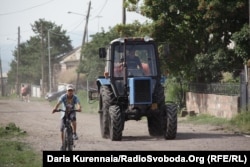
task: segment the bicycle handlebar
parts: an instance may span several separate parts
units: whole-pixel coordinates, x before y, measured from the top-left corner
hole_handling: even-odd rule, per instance
[[[66,112],[66,110],[58,109],[56,110],[53,111],[55,112]],[[75,111],[76,112],[80,111],[75,109],[73,110],[68,110],[71,112]]]

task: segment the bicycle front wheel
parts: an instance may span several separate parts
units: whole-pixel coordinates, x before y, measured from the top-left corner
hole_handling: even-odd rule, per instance
[[[72,151],[73,149],[73,144],[74,146],[73,139],[72,129],[70,129],[72,128],[68,129],[67,134],[67,140],[68,146],[67,144],[68,148],[68,151]]]
[[[68,135],[67,128],[64,128],[63,135],[63,140],[62,151],[66,151],[68,147]]]

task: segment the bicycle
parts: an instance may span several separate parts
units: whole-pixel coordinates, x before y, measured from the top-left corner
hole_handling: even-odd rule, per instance
[[[63,140],[62,151],[73,151],[74,144],[73,135],[73,130],[71,124],[71,120],[69,116],[71,113],[72,112],[76,112],[79,110],[67,110],[57,109],[59,110],[55,110],[55,112],[66,112],[65,114],[65,118],[63,118],[64,123],[63,136]]]

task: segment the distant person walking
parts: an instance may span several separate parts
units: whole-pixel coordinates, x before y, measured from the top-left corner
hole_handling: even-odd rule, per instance
[[[29,88],[27,84],[25,87],[24,83],[21,88],[21,95],[22,101],[29,102],[30,102],[29,97]]]

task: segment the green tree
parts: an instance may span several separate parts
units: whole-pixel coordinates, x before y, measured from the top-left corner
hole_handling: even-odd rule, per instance
[[[235,43],[235,48],[234,50],[236,55],[245,63],[250,59],[250,29],[249,25],[245,24],[240,31],[234,33],[232,37],[232,39]]]
[[[208,81],[216,81],[221,80],[221,72],[226,72],[226,71],[234,73],[238,72],[239,74],[239,69],[243,69],[243,60],[236,57],[235,52],[233,52],[231,48],[228,47],[232,40],[232,34],[236,32],[240,31],[244,24],[248,22],[248,4],[247,0],[243,0],[235,1],[231,0],[227,1],[223,0],[224,1],[219,1],[215,0],[211,1],[200,0],[198,10],[204,12],[203,19],[210,24],[206,27],[205,31],[209,33],[209,38],[205,53],[209,60],[204,63],[208,64],[202,68],[200,68],[200,64],[196,62],[198,71],[203,71],[207,73],[206,77]],[[195,58],[197,60],[201,58],[198,53]],[[211,71],[208,74],[207,71]]]
[[[73,48],[71,44],[71,40],[70,40],[69,36],[66,36],[66,30],[63,30],[61,26],[57,26],[55,23],[47,21],[43,19],[39,19],[38,21],[35,21],[33,25],[31,25],[32,29],[34,32],[39,38],[43,44],[40,44],[41,50],[40,59],[40,63],[43,63],[43,67],[41,67],[44,73],[44,83],[48,85],[46,85],[48,88],[49,80],[49,65],[48,60],[49,62],[48,47],[48,40],[50,40],[50,52],[51,64],[53,64],[57,63],[64,54],[72,50]],[[51,37],[50,38],[50,39],[47,38]],[[51,72],[53,71],[52,69]]]
[[[22,83],[30,83],[39,84],[39,79],[40,81],[41,75],[40,60],[40,46],[40,42],[39,38],[35,37],[31,37],[30,40],[27,41],[20,44],[19,47],[20,52],[19,61],[18,60],[17,55],[18,48],[15,48],[15,51],[13,52],[14,60],[10,63],[11,68],[9,72],[8,73],[8,83],[13,86],[15,86],[17,77],[17,69],[18,71],[19,84]],[[17,60],[18,62],[18,69],[17,68]]]
[[[139,11],[143,15],[153,20],[153,30],[152,35],[159,43],[168,43],[170,48],[170,54],[167,59],[163,59],[165,67],[172,75],[181,75],[188,80],[205,81],[207,82],[216,81],[220,78],[220,72],[224,70],[232,70],[231,65],[236,63],[240,63],[240,61],[231,57],[233,53],[228,48],[228,44],[231,42],[232,34],[240,30],[244,24],[248,22],[248,4],[247,0],[241,0],[237,1],[233,0],[199,0],[195,1],[191,0],[179,1],[166,0],[162,1],[156,0],[145,0]],[[130,9],[138,11],[138,1],[131,0],[127,0],[127,6],[132,5]]]
[[[43,19],[38,19],[40,20],[34,22],[31,27],[36,36],[29,37],[31,38],[25,42],[21,43],[19,47],[20,51],[19,62],[19,69],[18,67],[19,75],[19,83],[30,83],[40,85],[40,80],[42,77],[42,72],[44,69],[44,80],[48,85],[49,77],[49,71],[48,40],[48,35],[49,37],[48,30],[50,33],[50,46],[51,64],[58,62],[63,55],[73,49],[69,36],[66,36],[66,31],[61,28],[63,27],[58,26],[54,23],[47,21]],[[17,52],[18,48],[15,48],[13,53],[14,59],[11,63],[11,69],[8,74],[8,81],[11,85],[15,85],[16,81],[17,67],[16,63],[18,59],[17,58]]]

